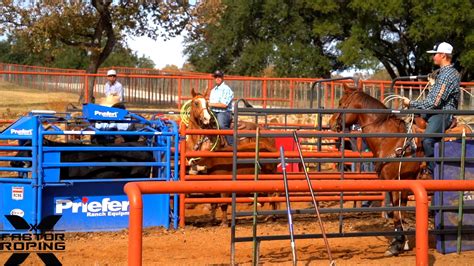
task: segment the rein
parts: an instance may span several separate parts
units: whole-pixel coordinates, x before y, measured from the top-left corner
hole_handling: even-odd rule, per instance
[[[348,96],[348,100],[347,98],[345,105],[340,108],[343,109],[347,109],[347,108],[349,105],[351,101],[348,101],[352,98],[359,92],[357,91],[355,91],[351,93],[352,94]],[[337,121],[338,125],[339,123],[342,129],[342,120],[340,124],[339,122],[341,114],[342,113],[337,113],[336,118],[336,123]]]

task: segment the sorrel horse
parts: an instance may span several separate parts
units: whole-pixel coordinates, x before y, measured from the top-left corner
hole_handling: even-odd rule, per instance
[[[197,92],[193,89],[191,90],[192,98],[190,105],[189,118],[189,122],[187,126],[188,129],[211,129],[216,128],[215,121],[210,118],[212,118],[208,103],[204,95]],[[217,142],[217,136],[203,135],[186,135],[186,149],[196,151],[207,151],[211,150],[213,145]]]
[[[362,133],[407,133],[406,126],[404,121],[392,114],[384,113],[343,113],[334,113],[329,122],[331,129],[335,131],[341,131],[343,127],[349,128],[354,124],[358,124],[362,129]],[[420,162],[403,162],[400,166],[400,162],[382,162],[376,164],[376,171],[380,179],[415,179],[419,176],[421,168]],[[339,108],[344,109],[388,109],[385,105],[376,99],[356,88],[351,88],[344,84],[344,91],[339,103]],[[393,158],[402,156],[401,149],[405,149],[407,146],[404,138],[396,137],[371,137],[366,139],[366,143],[376,158]],[[405,238],[404,234],[398,234],[392,241],[385,255],[398,255],[403,249]],[[391,202],[393,206],[406,206],[408,197],[407,192],[391,192]],[[403,156],[407,157],[412,156],[422,157],[424,156],[421,150],[421,141],[415,139],[418,148],[415,150],[410,148],[404,151]],[[393,223],[396,232],[402,232],[403,228],[401,212],[395,211],[393,214]]]
[[[193,89],[191,91],[192,99],[189,114],[189,120],[188,129],[217,129],[217,125],[216,121],[213,117],[208,104],[207,97],[208,91],[204,95],[198,92]],[[225,142],[225,138],[219,137],[215,135],[188,135],[186,141],[186,146],[187,150],[202,151],[208,151],[221,148],[227,146],[227,142]],[[257,130],[258,125],[255,123],[244,121],[238,121],[238,130]],[[237,141],[240,143],[254,141],[254,138],[242,138]],[[231,128],[233,128],[233,124],[231,124]]]
[[[216,129],[216,124],[213,119],[207,103],[206,96],[199,93],[192,89],[191,94],[193,98],[191,102],[189,122],[188,129]],[[219,157],[205,157],[194,160],[190,160],[190,174],[197,174],[202,171],[206,171],[207,175],[227,174],[232,175],[232,157],[223,158]],[[186,149],[196,151],[232,152],[233,146],[227,146],[223,139],[216,136],[208,135],[188,135],[186,139]],[[255,138],[246,138],[244,139],[239,139],[237,143],[237,151],[244,152],[254,152],[256,149],[256,142]],[[276,152],[275,140],[271,138],[262,138],[259,142],[260,147],[259,152]],[[237,174],[254,174],[255,164],[247,165],[242,165],[238,164]],[[239,130],[254,130],[259,126],[253,122],[238,121],[238,126]],[[277,168],[276,164],[262,165],[261,172],[267,174],[275,173]],[[222,216],[221,222],[224,226],[228,223],[227,216],[227,204],[221,204]],[[217,204],[211,204],[211,218],[215,220]],[[221,194],[222,197],[228,197],[228,194]],[[272,205],[276,210],[276,205]]]
[[[209,175],[231,175],[233,166],[233,157],[205,157],[199,159],[196,163]],[[259,152],[276,152],[275,144],[271,139],[265,138],[259,140]],[[255,174],[255,163],[250,164],[238,164],[237,169],[237,175],[251,174]],[[256,142],[245,142],[237,145],[237,152],[256,152]],[[277,163],[270,163],[268,164],[261,164],[260,173],[263,174],[275,174],[277,170]],[[228,205],[224,203],[219,205],[222,213],[221,221],[221,225],[228,225],[227,213]],[[215,220],[217,204],[211,204],[211,219]],[[215,151],[218,152],[232,152],[234,148],[228,146]],[[274,201],[270,205],[274,211],[279,206]],[[228,193],[222,193],[220,197],[229,197],[232,195]]]

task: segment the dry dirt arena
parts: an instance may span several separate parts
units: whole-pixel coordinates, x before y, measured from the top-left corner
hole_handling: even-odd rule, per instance
[[[168,230],[161,228],[147,228],[143,235],[143,265],[230,265],[230,227],[211,225],[210,218],[206,209],[201,205],[192,210],[187,210],[187,225],[184,229]],[[66,238],[66,251],[56,255],[64,265],[127,265],[127,245],[128,235],[126,230],[117,232],[85,233],[67,233]],[[384,253],[388,244],[389,239],[385,237],[364,237],[362,238],[329,238],[329,244],[332,255],[337,265],[415,265],[416,259],[414,248],[396,257],[384,257]],[[330,265],[323,239],[316,239],[306,240],[296,239],[298,265]],[[380,213],[353,213],[344,216],[343,231],[348,232],[378,230],[390,230],[391,226],[389,221],[380,217]],[[292,265],[292,260],[290,240],[261,242],[260,251],[260,263],[266,265]],[[435,239],[431,237],[430,242],[429,258],[430,265],[473,265],[474,257],[474,251],[463,251],[461,255],[453,254],[442,255],[435,250]],[[273,222],[263,222],[263,216],[258,225],[258,235],[288,235],[288,226],[286,217],[281,217]],[[320,228],[314,215],[294,216],[294,226],[295,234],[320,233]],[[236,243],[236,263],[240,265],[252,265],[252,242]],[[236,229],[236,237],[252,236],[252,229],[251,218],[238,218]],[[322,216],[326,232],[337,232],[339,227],[339,217],[333,214]],[[23,265],[43,265],[37,256],[30,256]],[[5,262],[10,254],[0,253],[0,262]],[[414,225],[413,217],[409,222]],[[245,206],[246,211],[252,207]],[[415,239],[409,239],[413,243]]]

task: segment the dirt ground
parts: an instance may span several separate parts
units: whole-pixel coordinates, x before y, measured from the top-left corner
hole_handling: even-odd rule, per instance
[[[230,241],[231,231],[230,227],[211,225],[210,218],[204,206],[200,205],[196,209],[187,211],[187,225],[184,229],[172,230],[167,230],[163,228],[147,228],[144,233],[143,242],[143,265],[230,265]],[[127,265],[127,243],[128,237],[127,230],[115,232],[85,233],[66,233],[66,252],[54,253],[64,265]],[[358,238],[332,238],[328,240],[332,255],[337,265],[415,265],[416,259],[414,248],[396,257],[384,257],[389,240],[385,237],[360,237]],[[364,232],[376,230],[387,231],[391,229],[390,221],[382,218],[380,213],[354,213],[344,216],[343,228],[344,232]],[[296,239],[295,243],[299,265],[329,265],[327,250],[322,239]],[[292,265],[291,240],[263,241],[260,246],[260,263],[267,265]],[[430,241],[429,259],[431,265],[471,265],[474,260],[474,251],[463,251],[460,255],[454,254],[440,254],[435,249],[436,240],[432,237]],[[284,216],[274,221],[264,221],[263,216],[257,227],[257,234],[261,236],[278,235],[289,235],[287,220]],[[294,217],[294,226],[295,234],[321,233],[315,215],[300,215]],[[253,246],[251,242],[235,243],[235,260],[238,265],[252,265]],[[252,236],[252,223],[250,218],[241,218],[237,221],[236,232],[237,237]],[[339,216],[334,214],[330,215],[326,214],[322,216],[326,232],[331,234],[339,231]],[[30,256],[24,265],[43,265],[37,256]],[[10,254],[6,253],[0,253],[0,262],[5,262]],[[414,224],[414,218],[408,218],[409,223]],[[410,243],[414,243],[414,239],[410,238]]]

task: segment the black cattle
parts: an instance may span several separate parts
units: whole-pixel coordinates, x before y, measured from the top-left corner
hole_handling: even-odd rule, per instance
[[[60,167],[60,179],[91,179],[114,178],[142,178],[150,176],[151,166],[85,166],[81,167]],[[115,163],[120,162],[153,162],[153,153],[150,151],[62,151],[60,157],[61,163],[72,162],[111,162]],[[95,147],[135,147],[146,146],[146,142],[128,142],[119,144],[93,145]],[[42,141],[44,146],[86,146],[83,144],[63,143],[46,140]],[[18,161],[11,161],[10,165],[14,167],[31,167],[30,162]],[[31,151],[21,151],[15,156],[20,157],[31,157]],[[25,146],[31,145],[31,141],[26,141]]]

